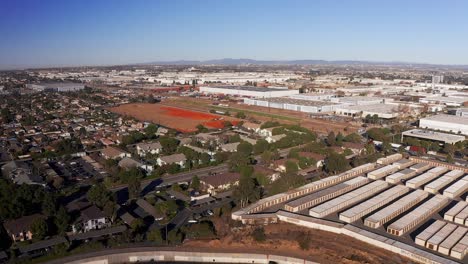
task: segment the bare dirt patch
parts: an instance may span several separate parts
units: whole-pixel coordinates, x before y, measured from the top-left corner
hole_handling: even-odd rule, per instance
[[[274,254],[297,257],[321,263],[394,263],[413,263],[412,261],[393,253],[346,236],[340,235],[318,230],[312,230],[285,223],[273,224],[264,226],[266,237],[265,242],[257,242],[251,237],[252,228],[245,227],[233,232],[226,232],[226,221],[215,221],[216,228],[224,234],[219,234],[221,238],[217,240],[205,241],[191,241],[184,243],[184,247],[189,247],[204,248],[219,251],[228,250],[242,252],[254,252],[266,254]],[[306,234],[309,240],[308,249],[304,250],[300,248],[297,237]]]
[[[208,128],[224,128],[223,121],[228,121],[235,125],[238,121],[238,120],[234,118],[208,113],[186,109],[183,109],[178,107],[159,104],[135,103],[131,104],[126,104],[111,108],[108,110],[126,116],[130,116],[142,121],[147,121],[155,123],[183,132],[193,132],[197,130],[197,127],[200,123]]]
[[[318,133],[327,134],[332,131],[336,133],[340,132],[346,134],[355,132],[360,128],[356,124],[349,122],[341,122],[311,117],[310,115],[306,113],[288,110],[247,105],[233,102],[226,103],[229,107],[221,107],[213,105],[214,101],[206,99],[179,97],[173,97],[163,102],[163,104],[201,111],[205,111],[207,112],[212,109],[224,109],[229,111],[233,114],[237,112],[242,111],[249,117],[263,122],[268,121],[278,121],[287,124],[298,124]]]

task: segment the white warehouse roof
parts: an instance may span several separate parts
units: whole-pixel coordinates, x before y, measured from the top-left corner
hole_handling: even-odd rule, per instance
[[[456,135],[445,133],[438,132],[419,129],[413,129],[411,130],[405,131],[401,134],[404,136],[415,137],[415,138],[428,139],[430,140],[442,142],[450,144],[454,144],[458,142],[461,142],[465,140],[465,136]]]

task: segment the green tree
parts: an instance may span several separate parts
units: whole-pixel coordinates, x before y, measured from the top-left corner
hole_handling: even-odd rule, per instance
[[[373,143],[368,143],[370,144],[366,144],[365,148],[366,154],[371,155],[375,153],[375,147]]]
[[[357,143],[361,142],[361,136],[355,133],[352,133],[344,137],[343,141],[348,142]]]
[[[141,233],[144,229],[145,225],[143,220],[140,218],[136,219],[129,225],[134,233]]]
[[[154,138],[156,134],[158,128],[157,125],[153,124],[149,124],[144,130],[145,133],[148,138]]]
[[[264,139],[259,139],[253,147],[253,150],[254,154],[259,154],[263,153],[268,150],[269,146],[269,143]]]
[[[243,166],[250,164],[251,160],[250,161],[250,156],[244,154],[240,152],[235,152],[237,153],[233,153],[229,159],[228,163],[228,167],[230,171],[239,171],[239,169],[242,165]]]
[[[113,200],[112,193],[113,192],[108,191],[104,185],[102,184],[97,184],[92,186],[90,190],[88,191],[87,196],[88,200],[96,205],[101,208],[103,208],[106,203],[111,200]]]
[[[239,112],[237,112],[236,117],[241,119],[245,119],[246,117],[245,113],[241,111]]]
[[[253,145],[247,142],[243,141],[237,146],[237,152],[241,153],[242,154],[248,156],[250,156],[253,150]]]
[[[178,207],[176,201],[172,200],[168,200],[164,202],[160,202],[155,205],[155,208],[157,212],[164,215],[169,218],[174,217],[177,212]]]
[[[264,164],[269,165],[273,160],[273,153],[270,151],[264,151],[261,155],[261,159]]]
[[[199,133],[203,133],[208,132],[208,129],[204,126],[200,124],[196,126],[197,130]]]
[[[390,153],[390,152],[392,149],[392,147],[389,141],[384,141],[382,144],[382,151],[386,154]]]
[[[242,166],[240,170],[241,174],[238,186],[235,188],[234,195],[239,201],[242,208],[246,206],[248,203],[253,202],[259,199],[260,193],[258,188],[257,188],[255,180],[252,178],[252,174],[253,170],[247,166]]]
[[[128,186],[129,198],[132,199],[138,198],[140,196],[141,188],[141,181],[139,177],[133,177],[129,179]]]
[[[34,239],[41,240],[45,238],[48,234],[48,225],[45,219],[41,218],[38,218],[34,220],[31,225],[31,230]]]
[[[308,250],[310,247],[310,240],[309,233],[301,233],[296,237],[296,241],[298,242],[299,247],[303,250]]]
[[[341,146],[342,146],[343,140],[344,142],[344,137],[340,131],[336,136],[336,145]]]
[[[159,140],[160,142],[164,153],[169,154],[170,154],[174,153],[177,149],[179,142],[177,139],[170,137],[161,137]]]
[[[336,144],[336,137],[333,131],[329,133],[327,137],[326,141],[329,146],[335,146]]]
[[[164,240],[162,233],[160,229],[154,229],[147,233],[147,239],[152,242],[154,242],[159,245],[163,244]]]
[[[194,177],[192,178],[190,187],[196,190],[199,190],[200,186],[200,181],[199,177],[195,175],[196,176],[192,176]]]
[[[326,172],[334,174],[342,172],[348,169],[349,168],[349,164],[344,155],[333,152],[327,156],[325,160],[325,164],[324,168]]]
[[[451,144],[445,144],[443,150],[443,152],[449,155],[452,155],[452,157],[455,152],[455,147]]]
[[[266,239],[266,235],[263,227],[259,227],[255,229],[254,229],[252,233],[252,235],[253,239],[257,242],[264,242]]]
[[[0,113],[1,116],[5,123],[9,123],[13,121],[14,120],[14,116],[12,112],[7,108],[3,108]]]
[[[45,215],[49,217],[55,215],[57,211],[57,202],[55,198],[52,194],[48,193],[47,193],[44,198],[44,199],[42,203],[42,211]]]
[[[202,153],[200,156],[201,165],[202,164],[207,165],[209,164],[211,160],[211,156],[207,153]]]
[[[70,220],[71,220],[70,216],[66,210],[63,206],[61,206],[58,211],[55,217],[54,222],[54,223],[57,228],[59,234],[63,235],[67,231],[69,224]]]

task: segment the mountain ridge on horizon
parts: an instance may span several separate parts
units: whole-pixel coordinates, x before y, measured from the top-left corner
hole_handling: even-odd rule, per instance
[[[437,66],[460,67],[467,68],[468,64],[440,64],[428,63],[414,62],[392,61],[378,61],[356,60],[327,60],[311,59],[289,60],[260,60],[245,58],[221,58],[223,59],[199,60],[184,60],[162,61],[157,61],[133,64],[136,65],[152,65],[150,64],[159,65],[241,65],[245,64],[260,65],[357,65],[361,64],[368,65],[398,65],[415,66],[419,65],[424,66]]]

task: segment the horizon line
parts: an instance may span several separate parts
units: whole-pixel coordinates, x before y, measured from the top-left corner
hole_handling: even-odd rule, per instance
[[[125,66],[150,65],[162,65],[160,64],[170,65],[174,63],[180,66],[185,65],[194,65],[189,62],[195,62],[199,64],[207,63],[207,65],[213,64],[208,62],[212,61],[235,60],[251,60],[253,65],[261,65],[254,62],[271,62],[286,63],[282,65],[298,65],[296,64],[287,64],[287,62],[312,61],[319,61],[331,63],[339,63],[336,65],[340,65],[340,62],[348,62],[376,64],[387,64],[414,65],[439,66],[462,67],[468,67],[468,64],[452,64],[440,63],[420,62],[398,61],[363,60],[345,59],[337,59],[333,60],[323,59],[262,59],[240,58],[227,58],[200,60],[192,59],[163,60],[140,62],[136,62],[117,64],[112,63],[108,64],[62,64],[40,65],[10,65],[0,66],[0,71],[19,70],[35,70],[55,68],[93,67],[104,67]],[[214,64],[222,65],[241,65],[244,63],[236,64],[224,64],[220,62]],[[316,64],[303,64],[306,65],[320,65],[320,63]],[[183,64],[183,62],[188,62],[187,64]],[[345,63],[341,64],[345,66]]]

